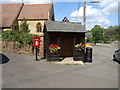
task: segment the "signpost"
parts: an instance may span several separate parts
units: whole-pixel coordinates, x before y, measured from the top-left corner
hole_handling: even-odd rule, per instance
[[[37,55],[38,53],[38,48],[40,45],[40,36],[34,36],[33,39],[33,46],[36,47],[36,61],[38,61]]]

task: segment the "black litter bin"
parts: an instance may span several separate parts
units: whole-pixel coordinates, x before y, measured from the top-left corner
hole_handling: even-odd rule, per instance
[[[92,48],[90,47],[86,47],[86,56],[85,61],[88,62],[92,62]]]

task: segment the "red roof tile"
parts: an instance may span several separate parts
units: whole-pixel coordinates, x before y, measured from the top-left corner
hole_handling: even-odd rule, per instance
[[[29,19],[48,19],[48,12],[50,11],[51,5],[52,4],[25,4],[23,7],[23,8],[18,19],[24,19],[22,18]]]
[[[2,21],[1,19],[2,23],[2,26],[0,24],[0,27],[9,27],[13,24],[14,21],[17,17],[22,5],[21,3],[18,3],[14,4],[2,4]]]

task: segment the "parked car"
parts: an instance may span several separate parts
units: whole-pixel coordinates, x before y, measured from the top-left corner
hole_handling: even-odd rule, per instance
[[[113,56],[113,60],[116,60],[120,62],[120,48],[116,50],[114,55]]]

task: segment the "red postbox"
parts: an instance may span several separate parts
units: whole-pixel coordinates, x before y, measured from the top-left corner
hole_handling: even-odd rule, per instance
[[[34,36],[33,39],[33,46],[35,47],[39,47],[40,45],[40,36]]]

